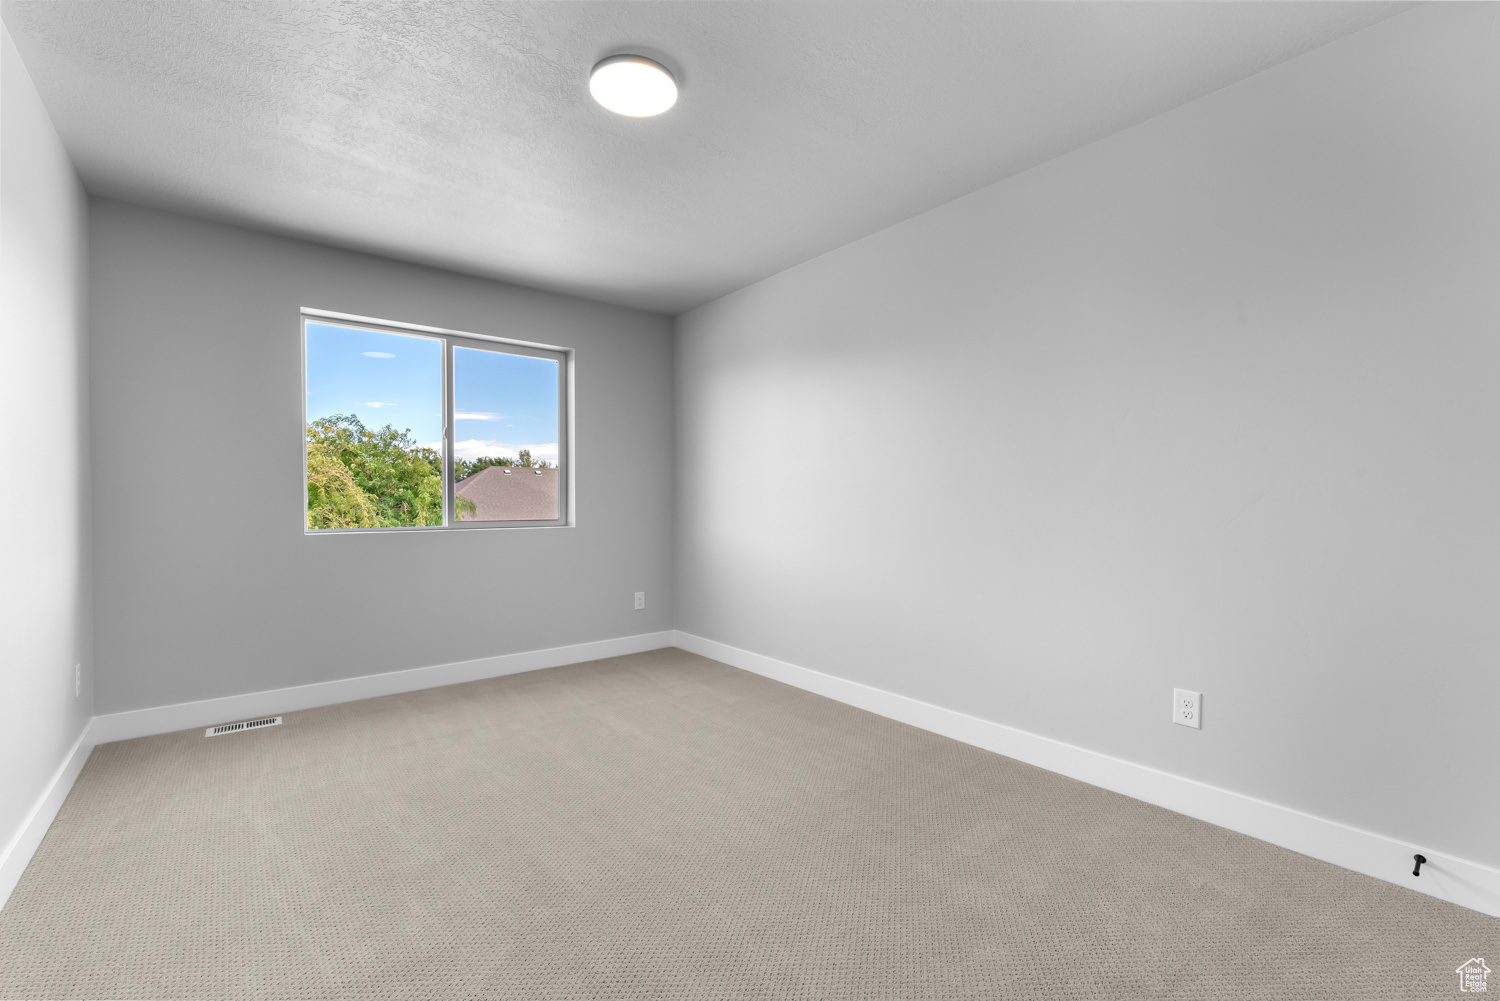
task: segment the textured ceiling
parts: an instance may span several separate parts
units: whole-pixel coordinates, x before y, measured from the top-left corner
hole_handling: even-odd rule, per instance
[[[1408,5],[1349,3],[612,3],[162,2],[7,2],[2,14],[87,187],[96,193],[463,271],[670,313],[696,305],[1114,132],[1401,11]],[[618,118],[592,103],[585,80],[595,60],[621,50],[655,56],[678,73],[679,105],[658,119]]]

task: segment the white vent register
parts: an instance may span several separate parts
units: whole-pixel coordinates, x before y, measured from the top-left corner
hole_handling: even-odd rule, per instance
[[[274,716],[248,721],[225,724],[207,728],[204,735],[208,737],[281,724],[284,719],[280,716]]]

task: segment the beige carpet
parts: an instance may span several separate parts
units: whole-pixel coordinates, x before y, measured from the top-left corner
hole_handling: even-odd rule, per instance
[[[1500,921],[683,653],[669,650],[289,714],[284,726],[208,739],[198,730],[105,745],[97,748],[0,919],[0,996],[8,998],[752,999],[1015,998],[1101,999],[1220,998],[1432,999],[1458,996],[1454,968],[1472,956],[1500,957]]]

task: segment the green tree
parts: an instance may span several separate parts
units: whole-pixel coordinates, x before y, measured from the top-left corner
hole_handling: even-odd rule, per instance
[[[511,466],[515,463],[509,458],[484,457],[474,460],[467,460],[455,458],[454,469],[455,480],[460,481],[489,466]]]
[[[551,464],[545,460],[541,459],[533,459],[531,452],[527,449],[522,449],[519,453],[518,457],[515,461],[514,465],[526,468],[551,468]]]
[[[360,527],[314,523],[364,518],[348,491],[330,489],[338,478],[327,462],[334,459],[348,470],[349,478],[361,490],[374,514],[375,524],[381,527],[442,525],[442,458],[436,450],[418,445],[408,431],[400,432],[389,425],[377,430],[367,429],[355,414],[320,418],[308,426],[309,468],[309,525],[315,527]],[[315,500],[312,478],[314,453],[318,455],[319,489]]]
[[[545,460],[532,458],[530,450],[522,449],[516,459],[505,457],[483,457],[473,460],[455,459],[454,468],[455,481],[460,481],[487,467],[494,466],[536,468],[552,468],[554,465]]]
[[[354,480],[349,468],[335,455],[325,442],[309,439],[307,458],[308,527],[315,529],[373,527],[379,524],[377,510],[369,498]]]

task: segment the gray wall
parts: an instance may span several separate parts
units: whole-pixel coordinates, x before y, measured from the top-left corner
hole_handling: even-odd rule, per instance
[[[88,467],[85,280],[85,195],[7,31],[0,29],[0,278],[0,425],[6,432],[6,475],[0,494],[0,700],[0,852],[7,848],[88,722],[92,703],[87,471]],[[75,668],[83,664],[82,692],[75,696]],[[0,901],[10,888],[0,885]]]
[[[97,600],[96,633],[100,652],[98,712],[113,712],[643,633],[671,627],[672,420],[670,323],[666,318],[217,225],[109,201],[91,202],[90,235]],[[299,307],[303,306],[569,346],[576,349],[576,528],[309,536],[303,534]],[[647,610],[632,610],[636,590],[648,591]]]
[[[1490,4],[1425,6],[686,314],[677,321],[679,629],[1492,865],[1500,864],[1500,752],[1500,297],[1500,38]],[[1204,690],[1205,728],[1197,732],[1168,723],[1173,686]]]

